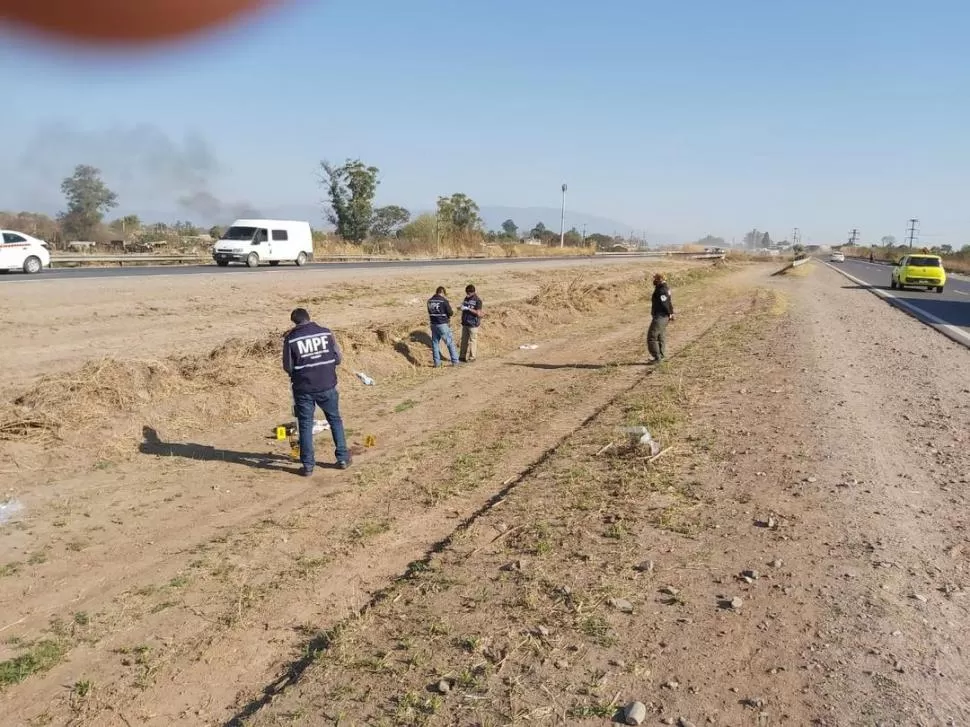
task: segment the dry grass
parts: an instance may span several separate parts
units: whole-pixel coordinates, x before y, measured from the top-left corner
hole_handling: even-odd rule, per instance
[[[72,374],[43,377],[36,385],[13,401],[13,405],[0,420],[0,439],[34,439],[40,436],[59,436],[66,430],[78,431],[93,426],[110,426],[111,419],[138,406],[215,388],[232,388],[247,380],[269,371],[278,354],[280,335],[274,334],[261,340],[251,341],[231,340],[202,357],[180,357],[154,361],[104,359],[88,363]]]
[[[485,243],[477,239],[466,242],[447,240],[440,241],[396,239],[368,241],[360,245],[349,244],[331,236],[314,241],[314,255],[318,258],[346,256],[379,256],[395,259],[426,258],[454,258],[477,257],[506,258],[586,257],[595,253],[591,248],[536,246],[513,243]]]
[[[140,437],[144,422],[181,435],[210,428],[212,421],[246,422],[259,416],[285,396],[285,382],[279,371],[279,351],[282,329],[249,340],[232,339],[204,355],[167,357],[157,360],[121,360],[108,358],[88,363],[72,373],[44,376],[32,387],[0,409],[0,440],[38,443],[55,438],[73,450],[97,448],[97,458],[108,459],[120,454],[132,436]],[[650,288],[641,272],[604,284],[567,272],[543,276],[539,294],[528,300],[496,306],[489,311],[489,347],[496,351],[516,349],[530,333],[572,320],[576,315],[607,306],[644,300]],[[362,326],[336,331],[346,354],[345,371],[363,370],[383,380],[414,375],[416,368],[430,365],[425,320],[416,318],[408,324],[388,326]],[[674,270],[669,276],[673,285],[684,285],[712,272],[713,267]]]
[[[750,298],[750,309],[734,315],[732,308],[702,337],[579,430],[502,500],[502,505],[484,513],[443,551],[417,564],[362,614],[335,630],[297,691],[285,694],[252,720],[253,726],[270,725],[312,703],[323,710],[310,724],[331,724],[351,715],[358,724],[509,724],[609,718],[630,685],[642,690],[655,654],[653,635],[656,609],[688,609],[684,596],[658,594],[659,583],[633,569],[648,553],[678,553],[678,546],[712,525],[706,519],[707,504],[693,479],[693,467],[707,455],[702,442],[693,438],[691,414],[712,392],[711,381],[730,382],[739,349],[779,311],[775,294],[760,291]],[[632,447],[606,456],[596,454],[621,425],[644,424],[675,451],[659,461]],[[632,601],[633,618],[612,605],[615,597]],[[435,694],[441,679],[450,685],[447,695]]]

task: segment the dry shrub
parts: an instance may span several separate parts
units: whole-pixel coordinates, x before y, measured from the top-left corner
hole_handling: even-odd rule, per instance
[[[599,283],[587,283],[583,275],[579,275],[567,280],[553,281],[540,286],[539,292],[528,301],[529,305],[548,307],[552,308],[562,306],[566,306],[581,312],[588,312],[620,294],[626,292],[637,283],[625,282],[603,284]]]
[[[231,422],[250,421],[285,400],[285,377],[280,367],[282,331],[274,331],[254,339],[232,339],[204,355],[175,357],[155,361],[106,359],[88,363],[72,374],[47,376],[0,411],[0,440],[38,441],[39,437],[59,436],[69,432],[73,442],[83,442],[86,435],[97,433],[100,441],[107,441],[113,435],[127,437],[147,419],[172,431],[185,432],[208,428],[214,421]],[[568,320],[568,310],[583,312],[643,297],[650,289],[640,274],[612,283],[587,282],[583,276],[565,276],[542,285],[538,294],[524,303],[512,303],[489,309],[486,345],[497,352],[520,344],[524,335]],[[335,331],[345,355],[343,374],[345,379],[358,370],[384,380],[430,364],[429,338],[426,318],[417,318],[390,326],[357,327]],[[687,270],[670,275],[672,284],[685,284],[706,272]]]
[[[32,439],[43,432],[57,436],[65,429],[79,430],[106,422],[137,407],[216,387],[232,387],[267,372],[279,357],[279,336],[273,335],[257,341],[230,340],[206,355],[153,361],[104,359],[87,363],[74,373],[42,377],[35,386],[14,400],[10,410],[0,415],[0,439]]]

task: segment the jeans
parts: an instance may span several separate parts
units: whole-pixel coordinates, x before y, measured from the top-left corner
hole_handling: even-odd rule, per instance
[[[298,420],[301,463],[306,470],[312,470],[315,465],[313,430],[314,415],[317,404],[321,408],[330,427],[335,447],[335,454],[337,461],[346,461],[349,456],[342,419],[339,412],[339,397],[337,388],[315,392],[294,392],[295,412]]]
[[[475,360],[477,356],[477,342],[479,327],[463,326],[460,343],[460,360],[469,362]]]
[[[663,360],[666,356],[666,329],[669,322],[669,316],[654,316],[647,333],[647,347],[650,354],[654,360]]]
[[[441,359],[439,346],[440,341],[444,340],[448,350],[452,364],[458,364],[458,353],[456,349],[451,328],[449,324],[431,324],[431,331],[433,362],[435,367],[441,366]]]

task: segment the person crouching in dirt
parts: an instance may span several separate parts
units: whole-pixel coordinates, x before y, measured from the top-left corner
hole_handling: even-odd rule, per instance
[[[652,319],[647,334],[647,347],[653,363],[658,363],[666,359],[666,331],[668,323],[674,318],[674,311],[669,288],[664,274],[658,273],[653,276],[654,291],[652,297],[651,313]]]
[[[427,302],[427,309],[430,321],[433,362],[435,368],[441,367],[440,343],[443,339],[449,351],[451,363],[456,366],[459,364],[459,359],[450,325],[450,320],[454,312],[446,296],[446,288],[439,286],[434,294]]]
[[[292,311],[290,318],[294,325],[284,338],[282,359],[284,370],[290,375],[294,402],[294,410],[298,421],[300,452],[303,476],[311,476],[316,465],[313,438],[314,415],[317,405],[321,408],[330,427],[335,447],[336,464],[339,469],[347,469],[351,464],[352,458],[347,446],[343,423],[339,410],[336,369],[342,360],[341,350],[332,331],[313,322],[307,310],[299,308]]]
[[[465,288],[466,296],[461,306],[462,317],[461,315],[462,331],[460,345],[459,361],[472,362],[477,359],[477,339],[483,313],[483,302],[476,292],[475,286],[470,284]]]

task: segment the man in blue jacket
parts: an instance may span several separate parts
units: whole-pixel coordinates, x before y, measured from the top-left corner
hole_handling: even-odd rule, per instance
[[[450,324],[450,319],[455,314],[446,296],[446,288],[439,286],[434,294],[427,302],[427,309],[429,317],[431,332],[433,363],[436,368],[441,366],[440,343],[443,339],[448,349],[452,365],[458,366],[459,362],[458,353],[456,349]]]
[[[351,463],[351,456],[347,447],[344,428],[339,409],[336,368],[342,361],[341,351],[332,331],[313,322],[307,310],[299,307],[292,312],[290,317],[295,326],[284,338],[282,359],[284,370],[290,375],[296,415],[299,429],[300,456],[303,467],[301,472],[302,476],[311,476],[315,466],[313,434],[313,423],[316,406],[320,406],[330,427],[335,446],[335,454],[338,468],[347,469]]]

